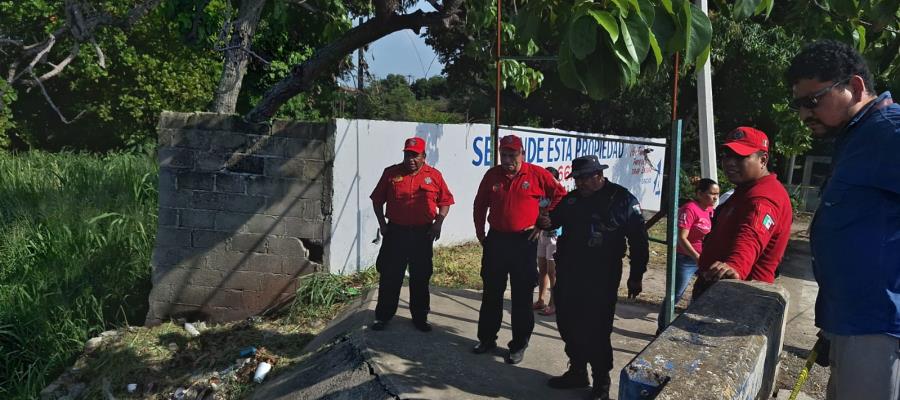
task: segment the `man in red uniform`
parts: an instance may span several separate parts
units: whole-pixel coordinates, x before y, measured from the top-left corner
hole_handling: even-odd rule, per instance
[[[428,332],[432,328],[427,322],[430,301],[429,284],[433,270],[432,257],[432,243],[440,237],[442,224],[454,202],[453,197],[439,171],[425,163],[425,143],[423,139],[416,137],[405,140],[403,163],[387,167],[370,197],[380,226],[383,240],[376,263],[376,269],[380,273],[378,302],[375,310],[376,318],[371,329],[382,330],[396,312],[401,289],[407,265],[409,265],[410,309],[414,326],[421,331]],[[383,208],[386,202],[387,206],[386,215]]]
[[[511,286],[511,297],[512,339],[508,344],[507,362],[513,364],[521,363],[534,326],[534,317],[531,309],[534,289],[537,284],[536,240],[540,231],[535,229],[541,199],[549,199],[548,210],[552,210],[567,192],[545,168],[524,162],[524,153],[521,139],[513,134],[502,138],[499,147],[499,165],[488,170],[482,180],[475,198],[473,210],[476,235],[483,248],[481,276],[483,281],[483,292],[478,325],[478,343],[473,350],[477,354],[484,353],[496,347],[497,334],[501,325],[504,295],[508,275]],[[489,234],[485,235],[485,218],[491,227]]]
[[[781,260],[789,240],[792,221],[792,209],[789,197],[784,187],[777,179],[776,175],[767,170],[769,141],[765,133],[750,127],[739,127],[728,134],[723,149],[722,164],[728,179],[736,185],[734,193],[726,203],[716,210],[713,227],[704,242],[703,250],[698,263],[698,277],[693,290],[693,297],[698,298],[707,288],[720,279],[754,280],[772,283],[775,278],[775,271]]]

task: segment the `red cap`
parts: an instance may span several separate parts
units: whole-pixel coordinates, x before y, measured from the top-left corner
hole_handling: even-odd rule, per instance
[[[742,126],[737,128],[729,133],[723,146],[730,149],[739,155],[743,156],[747,156],[759,151],[769,152],[769,141],[765,133],[755,128]]]
[[[518,151],[518,150],[522,150],[523,146],[521,138],[515,135],[507,135],[500,139],[499,146],[501,149],[505,148]]]
[[[421,155],[425,150],[425,142],[422,138],[415,137],[406,139],[403,151],[411,151]]]

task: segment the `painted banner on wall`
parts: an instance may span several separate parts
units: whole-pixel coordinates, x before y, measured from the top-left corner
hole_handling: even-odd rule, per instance
[[[490,124],[433,124],[406,122],[338,119],[336,123],[332,233],[329,248],[329,263],[333,273],[352,273],[373,265],[379,246],[378,227],[369,197],[385,167],[401,162],[404,139],[415,136],[426,141],[426,162],[441,171],[456,201],[444,224],[439,246],[475,240],[472,205],[480,180],[491,165]],[[523,139],[526,161],[544,167],[552,166],[560,171],[565,186],[570,189],[575,185],[569,177],[572,159],[589,154],[597,155],[603,163],[611,167],[604,172],[608,179],[629,189],[640,201],[643,209],[659,211],[663,177],[665,139],[618,137],[605,135],[601,138],[577,138],[560,136],[553,133],[590,136],[590,134],[557,130],[541,129],[541,133],[501,129],[500,135],[515,134]],[[617,142],[615,138],[649,141],[661,144],[656,146]]]

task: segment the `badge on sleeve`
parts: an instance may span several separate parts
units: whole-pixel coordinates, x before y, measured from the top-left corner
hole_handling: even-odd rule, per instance
[[[499,192],[502,186],[501,184],[497,183],[492,186],[492,191],[495,192]]]
[[[530,183],[527,181],[525,181],[524,183],[523,181],[522,187],[525,191],[526,190],[530,187]]]
[[[431,184],[432,182],[432,181],[431,177],[425,177],[424,179],[424,183],[427,184]]]
[[[775,222],[773,218],[768,214],[766,214],[763,219],[762,221],[762,225],[764,226],[766,230],[771,230],[771,229],[775,224]]]
[[[399,175],[396,176],[392,178],[392,180],[394,183],[401,182],[403,180],[403,176]]]

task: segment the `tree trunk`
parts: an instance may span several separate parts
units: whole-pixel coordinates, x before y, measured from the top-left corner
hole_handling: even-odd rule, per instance
[[[251,43],[260,19],[261,13],[266,0],[242,0],[238,17],[231,25],[231,38],[225,48],[225,58],[223,70],[210,111],[225,114],[235,114],[236,105],[250,56],[249,52]]]

